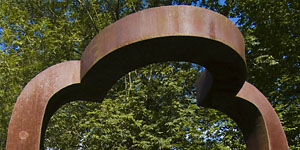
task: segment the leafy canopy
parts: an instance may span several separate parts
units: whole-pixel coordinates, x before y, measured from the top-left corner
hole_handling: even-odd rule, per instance
[[[250,82],[260,89],[268,98],[281,119],[291,149],[300,149],[300,128],[300,99],[300,62],[299,40],[300,24],[300,4],[293,0],[270,1],[250,0],[229,0],[221,3],[217,0],[200,1],[192,0],[146,0],[142,1],[134,0],[79,0],[67,1],[63,0],[51,1],[31,1],[1,0],[0,5],[0,94],[0,147],[5,147],[6,136],[8,124],[14,103],[22,89],[33,77],[44,69],[56,63],[75,59],[79,59],[84,49],[94,36],[106,26],[127,15],[147,8],[168,5],[194,5],[210,9],[237,20],[237,24],[245,37],[247,61]],[[51,149],[245,149],[241,134],[235,123],[225,115],[215,110],[195,107],[195,96],[193,84],[197,75],[201,72],[202,68],[194,64],[183,62],[167,62],[144,67],[131,72],[119,80],[109,92],[103,103],[73,102],[64,106],[58,110],[51,120],[46,133],[45,146]]]

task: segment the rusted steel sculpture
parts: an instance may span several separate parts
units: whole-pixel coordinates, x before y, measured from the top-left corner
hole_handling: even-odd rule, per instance
[[[271,149],[276,150],[287,150],[288,146],[286,138],[278,117],[267,99],[252,85],[245,81],[246,77],[246,69],[243,36],[231,21],[219,14],[202,8],[187,6],[168,6],[149,9],[130,15],[105,28],[93,39],[84,52],[80,61],[71,61],[58,64],[43,71],[28,83],[18,98],[10,121],[6,146],[7,150],[29,150],[43,149],[43,140],[47,124],[51,116],[59,107],[68,102],[76,100],[80,100],[101,102],[110,88],[120,77],[133,70],[152,63],[168,61],[184,61],[196,63],[205,66],[207,70],[203,72],[197,81],[197,94],[198,105],[217,109],[227,114],[236,121],[243,133],[248,149],[259,150]]]

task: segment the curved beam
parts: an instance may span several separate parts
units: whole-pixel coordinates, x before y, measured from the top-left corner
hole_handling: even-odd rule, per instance
[[[168,6],[164,7],[153,8],[138,12],[123,18],[101,31],[90,43],[85,50],[81,59],[81,84],[87,89],[83,90],[90,96],[90,100],[101,101],[107,92],[116,81],[125,74],[139,67],[145,66],[152,63],[170,61],[186,61],[201,64],[210,70],[216,82],[212,85],[215,91],[231,93],[232,96],[236,95],[246,78],[246,71],[243,36],[237,27],[227,18],[219,14],[209,10],[197,7],[185,6]]]
[[[255,124],[255,130],[253,130],[246,141],[247,141],[247,148],[255,150],[257,149],[256,145],[253,143],[262,142],[267,142],[268,146],[270,150],[288,150],[288,145],[286,137],[279,119],[275,111],[272,106],[266,98],[259,90],[249,83],[247,82],[246,81],[242,88],[236,96],[240,98],[253,104],[259,111],[261,115],[257,117],[257,123],[256,121]],[[266,131],[267,139],[266,139],[262,141],[258,141],[261,136],[262,133],[260,131],[262,130],[262,126],[264,126]]]
[[[35,150],[40,149],[40,142],[42,130],[42,124],[44,117],[50,118],[51,114],[51,111],[45,111],[48,104],[51,101],[57,105],[64,103],[65,99],[73,98],[75,91],[74,89],[67,89],[73,87],[71,86],[80,83],[80,61],[69,61],[62,63],[58,64],[51,67],[42,72],[32,79],[25,87],[19,96],[15,105],[14,108],[9,125],[8,132],[6,147],[7,150],[28,150],[33,149]],[[71,90],[74,94],[62,94],[64,99],[59,96],[57,96],[53,99],[52,97],[59,94],[61,92],[65,89]]]
[[[196,82],[197,90],[197,102],[198,106],[202,106],[212,108],[223,112],[231,118],[237,123],[243,134],[244,139],[247,145],[247,150],[288,150],[288,145],[287,140],[279,119],[276,113],[271,105],[261,92],[248,82],[245,82],[243,86],[237,95],[238,96],[232,96],[225,93],[215,93],[212,89],[212,84],[214,80],[211,74],[208,70],[205,70],[197,80]]]

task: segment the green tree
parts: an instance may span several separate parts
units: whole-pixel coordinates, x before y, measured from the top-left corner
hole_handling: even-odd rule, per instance
[[[237,7],[235,11],[241,19],[240,19],[238,23],[246,39],[247,55],[249,71],[249,80],[262,90],[272,104],[280,118],[284,128],[291,149],[300,149],[300,115],[299,111],[300,107],[300,53],[299,49],[300,45],[300,3],[292,0],[270,1],[248,1],[239,1],[236,3]]]
[[[102,104],[79,103],[73,103],[62,108],[51,120],[46,137],[47,141],[46,145],[55,149],[72,149],[80,145],[84,149],[218,149],[222,145],[230,147],[234,149],[243,149],[246,147],[242,143],[241,135],[238,131],[237,126],[223,114],[215,110],[200,108],[195,105],[195,94],[193,89],[193,83],[201,67],[188,63],[169,62],[169,63],[151,65],[131,72],[120,80],[111,90]],[[63,140],[67,137],[71,138],[75,145],[70,144],[68,140]],[[69,122],[75,123],[75,126],[65,126]],[[66,112],[66,107],[71,107],[72,109]],[[62,142],[58,144],[52,141]],[[88,112],[83,114],[79,112]]]
[[[237,24],[239,27],[245,38],[247,63],[248,67],[248,74],[249,81],[262,91],[269,100],[278,114],[286,134],[290,148],[291,149],[300,149],[299,139],[300,141],[300,115],[299,111],[300,103],[300,59],[299,54],[300,40],[300,3],[292,0],[269,1],[253,0],[227,0],[225,5],[221,5],[215,0],[211,1],[203,1],[202,4],[207,8],[220,12],[226,16],[238,18]]]
[[[93,37],[103,28],[128,14],[151,7],[170,5],[196,5],[216,11],[228,17],[236,17],[238,20],[237,24],[245,37],[247,61],[249,72],[249,80],[266,95],[279,115],[286,133],[291,150],[300,148],[299,142],[300,134],[299,94],[300,72],[299,36],[300,29],[299,2],[290,0],[272,1],[246,0],[231,0],[221,3],[217,0],[202,1],[190,0],[108,0],[100,1],[96,0],[50,1],[32,1],[0,0],[0,42],[3,48],[0,52],[0,143],[0,147],[5,147],[5,143],[8,123],[15,101],[25,84],[39,72],[52,65],[61,62],[74,59],[79,59],[84,49]],[[197,75],[201,72],[201,67],[193,64],[182,62],[169,62],[167,63],[154,64],[131,72],[119,80],[109,92],[103,103],[72,102],[59,109],[51,119],[46,133],[45,146],[55,149],[106,149],[245,149],[241,134],[235,123],[225,115],[215,110],[196,107],[193,84]]]

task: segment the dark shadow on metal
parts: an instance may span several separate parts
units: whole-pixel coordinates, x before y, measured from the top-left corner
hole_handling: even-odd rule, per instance
[[[198,106],[201,106],[215,109],[221,111],[226,114],[236,122],[242,131],[245,141],[247,145],[247,149],[252,150],[266,150],[270,149],[275,150],[279,150],[288,149],[288,145],[285,134],[283,130],[279,119],[276,113],[268,101],[259,90],[249,83],[245,82],[239,93],[235,96],[228,95],[226,92],[219,92],[214,90],[213,84],[214,80],[212,75],[208,70],[204,70],[200,77],[196,80],[197,102]]]
[[[265,126],[260,112],[258,108],[253,104],[241,98],[234,96],[227,95],[226,93],[221,93],[215,92],[212,89],[213,78],[208,70],[205,70],[200,77],[196,80],[197,90],[196,88],[197,94],[197,102],[198,106],[201,106],[215,109],[220,111],[226,114],[236,122],[241,130],[243,134],[244,139],[247,145],[247,149],[260,150],[265,150],[269,149],[268,139]]]
[[[18,98],[10,121],[6,146],[7,150],[26,149],[43,149],[43,142],[46,128],[50,118],[56,110],[64,104],[71,101],[80,100],[101,102],[110,88],[120,77],[133,70],[156,62],[175,61],[185,61],[200,64],[207,69],[197,81],[198,105],[217,109],[226,113],[237,122],[243,133],[248,149],[289,149],[279,120],[275,112],[269,103],[257,89],[244,82],[246,78],[246,69],[243,36],[231,21],[219,14],[202,8],[186,6],[169,6],[149,9],[127,16],[101,31],[88,45],[80,61],[72,61],[59,64],[49,68],[38,75],[28,83]]]
[[[7,150],[35,150],[40,149],[40,143],[41,135],[45,134],[40,129],[47,127],[42,124],[48,122],[43,120],[48,120],[58,107],[74,97],[77,89],[72,88],[80,82],[80,61],[69,61],[67,62],[61,63],[53,66],[40,73],[35,77],[26,85],[21,93],[18,98],[13,111],[9,125],[8,130],[7,142],[6,147]],[[70,93],[72,90],[72,94]]]

